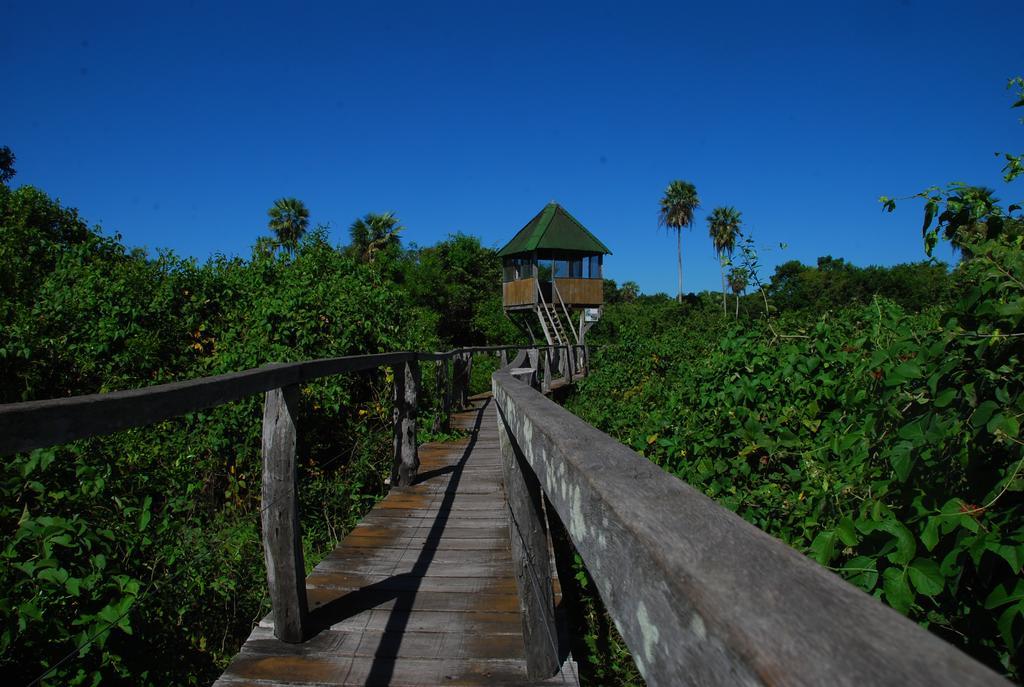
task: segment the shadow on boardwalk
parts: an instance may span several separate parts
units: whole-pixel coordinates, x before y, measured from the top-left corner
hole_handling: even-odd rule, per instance
[[[274,638],[270,617],[258,626],[217,684],[362,685],[527,684],[521,622],[509,548],[495,415],[490,397],[474,397],[472,409],[453,418],[457,426],[471,433],[465,441],[420,446],[421,474],[411,487],[393,490],[307,578],[307,592],[316,634],[301,644],[286,644]],[[576,684],[575,672],[569,664],[565,671],[543,684]]]

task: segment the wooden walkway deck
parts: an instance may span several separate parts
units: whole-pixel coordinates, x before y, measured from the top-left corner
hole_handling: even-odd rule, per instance
[[[275,639],[271,616],[259,624],[216,685],[509,685],[539,684],[527,681],[519,602],[512,567],[495,412],[490,396],[474,398],[472,410],[453,416],[453,425],[471,432],[468,439],[453,443],[420,446],[420,479],[410,488],[393,490],[306,579],[309,605],[320,632],[303,644],[288,644]],[[578,684],[575,667],[563,648],[563,671],[541,684]]]

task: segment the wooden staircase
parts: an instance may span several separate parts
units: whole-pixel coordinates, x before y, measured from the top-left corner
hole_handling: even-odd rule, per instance
[[[538,304],[538,317],[541,318],[543,324],[542,329],[545,333],[547,338],[547,344],[553,346],[570,345],[574,337],[567,329],[564,321],[564,317],[560,315],[558,306],[554,304]]]

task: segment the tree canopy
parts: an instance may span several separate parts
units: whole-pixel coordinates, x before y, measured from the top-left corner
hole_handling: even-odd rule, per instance
[[[277,244],[288,252],[293,253],[297,247],[299,241],[306,232],[309,224],[309,212],[303,202],[295,198],[279,198],[268,211],[269,220],[268,225],[275,236]]]

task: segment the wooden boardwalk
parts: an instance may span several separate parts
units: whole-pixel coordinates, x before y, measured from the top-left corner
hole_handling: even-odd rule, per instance
[[[216,685],[529,685],[526,675],[521,618],[512,564],[494,405],[489,396],[473,398],[472,410],[453,416],[453,425],[471,432],[468,438],[459,442],[420,446],[420,477],[412,487],[393,490],[306,579],[310,609],[319,632],[303,644],[287,644],[274,638],[272,617],[260,622]],[[578,684],[575,667],[567,658],[560,673],[540,684]]]

